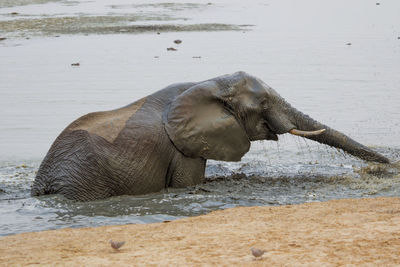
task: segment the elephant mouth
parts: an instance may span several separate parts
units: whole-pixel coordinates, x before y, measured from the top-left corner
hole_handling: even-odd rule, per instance
[[[268,123],[269,122],[265,122],[266,132],[266,140],[269,140],[278,141],[278,139],[279,139],[277,134],[272,130]]]

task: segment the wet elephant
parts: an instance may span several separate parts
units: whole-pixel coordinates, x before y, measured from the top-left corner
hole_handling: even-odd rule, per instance
[[[350,154],[365,160],[385,163],[389,162],[387,158],[358,143],[345,135],[316,121],[292,107],[275,91],[260,80],[243,72],[231,74],[196,83],[182,83],[174,84],[122,108],[110,111],[90,113],[78,119],[71,124],[58,136],[41,164],[32,188],[32,196],[59,193],[70,199],[81,201],[86,201],[127,194],[134,195],[160,191],[167,187],[185,187],[203,182],[206,160],[240,161],[243,155],[249,150],[251,140],[278,140],[278,134],[290,133],[298,135],[341,149]]]

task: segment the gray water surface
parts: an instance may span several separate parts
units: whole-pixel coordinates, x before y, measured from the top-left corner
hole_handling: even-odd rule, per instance
[[[399,159],[400,115],[400,2],[383,0],[379,6],[373,1],[356,0],[350,1],[285,0],[263,1],[189,1],[168,3],[161,1],[132,2],[127,0],[77,1],[20,0],[16,1],[0,1],[0,39],[0,63],[0,235],[59,228],[116,224],[156,222],[207,213],[213,210],[239,206],[292,204],[333,199],[400,195]],[[279,142],[253,142],[251,150],[239,163],[209,161],[206,169],[207,183],[190,188],[139,196],[124,196],[86,203],[71,202],[57,195],[30,198],[29,191],[39,164],[57,135],[73,120],[89,112],[112,109],[123,106],[175,82],[200,81],[241,69],[260,78],[275,89],[292,105],[314,118],[344,133],[390,158],[393,165],[369,164],[331,148],[297,137],[282,135]],[[183,41],[178,45],[174,43],[177,38]],[[178,51],[166,51],[172,46]],[[70,66],[79,62],[79,67]]]

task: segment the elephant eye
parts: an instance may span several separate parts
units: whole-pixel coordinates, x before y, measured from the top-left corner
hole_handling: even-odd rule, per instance
[[[267,100],[265,99],[263,99],[260,104],[262,106],[263,110],[268,110],[269,109],[269,105],[267,104]]]

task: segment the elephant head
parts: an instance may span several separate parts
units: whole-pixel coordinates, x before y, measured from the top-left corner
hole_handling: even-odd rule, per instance
[[[324,144],[341,149],[350,154],[365,160],[385,163],[389,163],[388,159],[357,142],[347,136],[316,121],[292,107],[274,90],[259,79],[242,72],[238,72],[232,75],[227,75],[198,83],[176,97],[164,113],[163,118],[166,131],[176,148],[188,157],[200,157],[207,159],[230,161],[238,161],[250,149],[250,141],[257,140],[279,140],[277,135],[288,133],[299,135]]]

